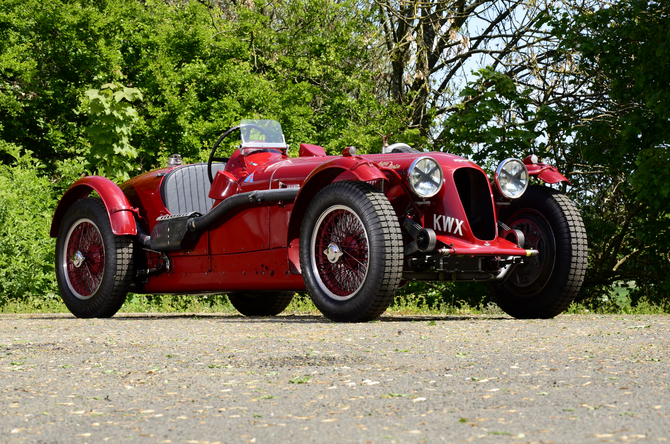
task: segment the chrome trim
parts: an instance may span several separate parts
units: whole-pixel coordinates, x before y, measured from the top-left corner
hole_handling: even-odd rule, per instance
[[[409,167],[408,172],[407,181],[412,192],[419,197],[425,199],[430,198],[436,195],[442,189],[444,182],[444,174],[441,166],[438,161],[433,158],[429,156],[420,156],[413,161]],[[439,170],[440,174],[440,182],[435,192],[428,195],[423,195],[419,194],[413,185],[411,179],[412,173],[417,163],[424,159],[429,159],[436,165]]]
[[[507,158],[500,163],[496,171],[494,180],[497,187],[500,192],[505,198],[512,199],[516,199],[520,197],[524,194],[528,187],[530,180],[530,176],[527,169],[526,165],[520,159],[514,158]],[[499,176],[504,166],[510,162],[518,162],[523,168],[526,174],[526,180],[524,188],[522,192],[516,196],[510,196],[505,193],[502,188],[499,181]]]

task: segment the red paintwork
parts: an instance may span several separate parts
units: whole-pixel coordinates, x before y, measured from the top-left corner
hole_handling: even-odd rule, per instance
[[[270,244],[269,206],[262,206],[248,209],[241,208],[235,209],[225,215],[217,224],[213,225],[209,232],[211,249],[213,254],[228,254],[255,251],[260,251],[268,249]],[[224,229],[216,229],[221,226]]]
[[[149,234],[152,230],[158,217],[170,214],[164,205],[161,196],[160,189],[164,176],[176,167],[170,167],[145,173],[121,184],[120,188],[125,194],[131,204],[139,209],[140,222],[144,230]],[[171,253],[170,256],[192,256],[202,254],[209,254],[209,244],[208,235],[204,234],[199,238],[195,247],[191,251],[175,252]]]
[[[90,176],[80,179],[68,188],[58,205],[52,223],[50,231],[50,237],[56,237],[57,236],[61,221],[72,204],[78,200],[87,196],[93,191],[96,191],[100,196],[106,208],[110,218],[110,222],[113,233],[117,235],[133,235],[137,234],[137,230],[133,213],[136,209],[132,207],[124,194],[118,186],[113,182],[106,178],[98,176]]]
[[[168,210],[164,206],[160,196],[160,188],[164,176],[174,168],[166,168],[145,173],[121,184],[120,188],[127,197],[130,203],[139,209],[139,215],[144,229],[149,233],[153,225],[149,227],[149,221],[155,221],[157,217],[163,216],[169,214]]]
[[[443,243],[453,250],[455,255],[491,256],[527,256],[527,250],[523,249],[508,241],[502,238],[498,238],[494,241],[474,244],[452,236],[447,236],[437,235],[438,241]]]
[[[376,181],[386,180],[386,177],[378,167],[364,158],[331,156],[329,157],[315,157],[291,159],[271,166],[274,172],[273,177],[282,177],[281,181],[286,187],[300,186],[301,189],[292,207],[286,209],[292,211],[288,217],[288,226],[272,227],[276,230],[285,229],[279,236],[286,236],[286,241],[288,245],[288,255],[292,272],[300,274],[299,249],[299,237],[301,223],[308,206],[316,195],[323,187],[335,181],[347,180]],[[279,178],[274,180],[279,182]]]
[[[292,274],[289,269],[285,248],[236,254],[221,254],[209,256],[183,257],[176,258],[172,261],[173,271],[151,278],[144,288],[145,293],[187,293],[192,294],[231,291],[260,291],[265,290],[304,291],[305,287],[301,275]]]
[[[205,293],[229,291],[305,290],[300,272],[299,243],[300,227],[307,208],[318,192],[330,183],[343,180],[355,180],[369,182],[383,190],[397,214],[402,217],[411,208],[415,222],[436,232],[439,248],[457,255],[496,256],[526,256],[527,252],[497,235],[492,239],[477,239],[470,228],[453,179],[456,170],[467,167],[486,174],[480,167],[465,159],[445,153],[353,155],[341,156],[326,156],[323,147],[301,143],[298,158],[289,158],[282,152],[274,149],[249,151],[244,155],[238,150],[231,156],[224,171],[217,173],[209,195],[217,204],[236,193],[292,187],[301,188],[293,203],[240,207],[230,211],[201,235],[195,247],[188,251],[168,252],[172,270],[148,278],[136,291],[148,293]],[[79,180],[66,192],[56,211],[51,232],[55,237],[62,218],[71,204],[95,190],[100,194],[107,208],[114,233],[120,235],[136,235],[135,214],[144,231],[150,234],[158,217],[169,214],[162,201],[160,192],[163,178],[173,168],[165,168],[140,175],[118,186],[107,179],[93,176]],[[442,167],[445,179],[441,192],[423,203],[410,193],[406,178],[412,160],[425,155],[435,158]],[[552,166],[531,163],[527,165],[530,174],[550,183],[569,182]],[[458,230],[448,228],[448,219],[457,220]],[[489,187],[489,196],[493,205],[494,197]]]
[[[535,176],[547,183],[552,184],[556,183],[563,182],[569,185],[572,185],[570,181],[563,175],[559,172],[557,168],[549,165],[543,164],[535,164],[531,165],[526,165],[530,176]]]
[[[563,182],[569,185],[573,185],[565,176],[561,174],[557,168],[543,163],[533,163],[532,158],[534,156],[528,156],[523,161],[528,171],[530,176],[535,176],[547,183],[551,184]]]
[[[299,157],[325,157],[326,155],[324,148],[320,146],[316,145],[307,144],[301,143],[299,147]]]
[[[219,202],[238,193],[239,191],[239,185],[236,178],[230,172],[224,171],[218,171],[215,178],[209,193],[209,197]]]

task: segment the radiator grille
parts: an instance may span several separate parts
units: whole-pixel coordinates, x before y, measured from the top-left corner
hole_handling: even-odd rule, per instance
[[[490,185],[488,179],[485,174],[478,170],[468,167],[459,169],[454,172],[454,179],[457,190],[471,229],[475,237],[481,240],[491,240],[495,239],[496,227],[496,223],[494,215],[493,204],[490,193]]]

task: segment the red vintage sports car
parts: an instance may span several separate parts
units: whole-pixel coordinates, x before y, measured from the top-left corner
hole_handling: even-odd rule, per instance
[[[73,184],[61,198],[53,219],[50,236],[57,237],[56,270],[61,297],[76,317],[111,317],[120,309],[128,293],[187,294],[227,293],[234,307],[247,316],[272,316],[287,308],[295,292],[307,290],[315,305],[329,319],[346,322],[369,321],[381,315],[391,303],[400,285],[407,281],[488,281],[498,306],[516,318],[551,318],[566,309],[581,288],[587,264],[587,245],[583,222],[575,206],[566,196],[547,186],[529,184],[531,176],[550,184],[569,181],[553,167],[539,162],[534,155],[522,160],[510,158],[499,164],[491,184],[484,170],[465,158],[441,152],[421,153],[402,143],[384,147],[381,154],[357,155],[354,147],[345,148],[339,156],[327,156],[321,146],[301,144],[298,157],[291,158],[279,122],[268,120],[243,120],[240,125],[226,131],[212,148],[208,163],[182,165],[180,156],[172,155],[166,168],[148,172],[119,185],[99,176],[84,177]],[[241,143],[230,158],[215,156],[224,137],[240,132]],[[100,197],[87,197],[94,191]]]

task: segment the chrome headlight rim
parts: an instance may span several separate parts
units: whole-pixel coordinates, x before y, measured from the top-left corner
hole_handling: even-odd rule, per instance
[[[503,196],[509,199],[517,199],[521,197],[526,191],[529,185],[530,177],[526,166],[522,160],[515,158],[507,158],[500,163],[496,171],[495,176],[495,183],[498,189]],[[516,163],[520,165],[522,169],[525,179],[520,180],[523,182],[523,187],[520,191],[515,194],[512,194],[505,191],[505,189],[501,183],[501,175],[505,166],[511,163]]]
[[[441,166],[438,161],[433,158],[429,156],[420,156],[415,159],[411,164],[408,170],[407,180],[410,188],[415,195],[421,198],[426,199],[430,198],[438,194],[443,187],[444,179],[444,174]],[[422,182],[419,181],[415,184],[412,180],[412,174],[417,164],[423,160],[427,160],[434,164],[439,172],[440,177],[439,182],[435,188],[435,190],[429,193],[425,194],[420,191],[416,185]]]

